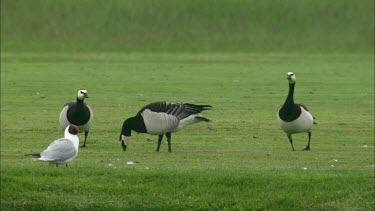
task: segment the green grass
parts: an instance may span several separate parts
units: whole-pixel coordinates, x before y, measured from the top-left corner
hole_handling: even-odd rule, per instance
[[[1,0],[1,31],[2,49],[9,51],[22,51],[33,52],[37,51],[64,52],[145,52],[260,52],[264,53],[275,52],[311,52],[316,53],[329,52],[352,53],[373,52],[374,40],[374,1],[368,0],[353,1],[349,0],[285,0],[281,1],[267,0],[192,0],[188,1],[180,0],[109,0],[66,0],[62,1],[48,0]]]
[[[1,64],[1,198],[2,210],[68,210],[155,209],[168,210],[267,210],[374,210],[374,89],[373,56],[365,54],[334,54],[314,55],[292,54],[180,54],[121,54],[3,53]],[[174,101],[187,101],[214,105],[214,110],[203,112],[212,122],[192,125],[172,135],[172,153],[167,153],[167,146],[164,142],[159,153],[155,153],[156,137],[144,134],[133,134],[127,153],[122,151],[118,138],[123,120],[133,115],[145,104],[159,100]],[[94,121],[85,150],[81,148],[77,157],[67,168],[36,162],[23,154],[42,151],[53,140],[62,136],[58,123],[59,111],[64,103],[75,99],[76,91],[81,88],[87,88],[90,97],[85,101],[93,107],[95,114]],[[287,71],[295,71],[297,78],[295,100],[308,106],[318,122],[313,128],[312,151],[307,152],[300,150],[307,144],[307,134],[294,135],[296,151],[292,152],[287,137],[278,127],[276,113],[286,98],[288,87],[286,76]],[[133,161],[136,165],[127,165],[127,161]]]
[[[1,0],[1,210],[253,210],[374,210],[374,65],[373,58],[374,34],[373,1],[334,0],[330,1],[217,0],[198,1],[154,0],[137,1],[69,0],[62,1],[46,0]],[[212,122],[192,125],[172,136],[172,153],[167,153],[167,146],[164,142],[159,153],[155,153],[156,137],[144,134],[134,134],[127,152],[122,151],[118,138],[123,121],[137,112],[144,104],[160,101],[183,101],[214,105],[214,110],[203,112]],[[43,151],[51,141],[63,135],[58,123],[58,115],[63,104],[74,99],[79,88],[88,88],[90,98],[85,101],[94,108],[95,117],[86,148],[81,148],[77,157],[67,168],[36,162],[23,154]],[[286,74],[290,71],[296,72],[297,78],[295,100],[306,104],[319,123],[314,126],[310,153],[302,151],[307,142],[307,134],[294,135],[294,145],[297,151],[293,152],[286,136],[278,127],[276,113],[285,100],[288,89]]]

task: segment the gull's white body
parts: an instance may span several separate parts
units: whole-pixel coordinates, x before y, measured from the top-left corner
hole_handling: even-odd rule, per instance
[[[69,126],[65,128],[64,137],[65,138],[61,138],[54,141],[49,145],[47,149],[40,153],[40,158],[36,158],[35,160],[47,162],[58,165],[65,164],[71,161],[76,157],[78,153],[79,143],[79,139],[77,135],[70,134],[68,130]]]

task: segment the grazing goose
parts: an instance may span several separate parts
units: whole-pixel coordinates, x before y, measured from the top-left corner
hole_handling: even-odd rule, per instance
[[[92,123],[93,117],[93,111],[91,107],[85,103],[84,104],[84,99],[88,97],[87,90],[79,90],[77,96],[77,101],[75,102],[70,102],[65,104],[61,110],[59,120],[61,128],[64,129],[69,125],[72,124],[77,125],[80,130],[85,132],[85,138],[84,143],[81,147],[86,147],[86,142],[90,127]]]
[[[159,137],[156,151],[158,152],[164,135],[167,137],[168,147],[168,152],[171,152],[171,133],[176,132],[188,125],[202,121],[211,121],[200,114],[203,110],[210,110],[212,106],[206,105],[196,105],[187,103],[175,102],[156,102],[145,106],[133,117],[126,119],[123,124],[120,136],[120,141],[121,141],[123,150],[125,151],[128,144],[129,144],[132,130],[139,133],[146,133],[160,136]]]
[[[291,145],[294,152],[293,142],[292,138],[292,134],[306,132],[308,133],[308,144],[304,150],[310,150],[311,130],[312,126],[315,122],[313,117],[305,106],[301,104],[295,104],[293,98],[296,78],[295,74],[291,72],[287,72],[287,78],[289,82],[289,92],[285,102],[283,106],[279,109],[278,114],[278,120],[280,128],[286,133]]]
[[[70,125],[66,127],[64,134],[64,138],[57,139],[50,144],[47,149],[40,153],[36,154],[28,154],[25,156],[33,156],[37,161],[41,161],[48,162],[57,166],[62,164],[66,164],[71,161],[76,157],[78,153],[79,143],[79,139],[77,135],[80,131],[76,125]]]

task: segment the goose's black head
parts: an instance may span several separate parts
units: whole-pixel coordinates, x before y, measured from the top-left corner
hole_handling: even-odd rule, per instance
[[[131,118],[129,118],[125,120],[123,124],[119,139],[120,142],[121,140],[121,144],[123,151],[126,151],[127,147],[128,143],[129,145],[130,140],[132,127]]]
[[[83,99],[88,98],[88,95],[87,90],[79,90],[77,94],[77,98],[80,100],[85,100]]]
[[[294,73],[292,72],[288,72],[287,74],[287,78],[290,84],[291,84],[295,83],[296,79],[296,77]]]

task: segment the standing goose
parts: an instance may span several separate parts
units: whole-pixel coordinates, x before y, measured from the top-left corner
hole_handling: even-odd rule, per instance
[[[145,106],[133,117],[126,119],[123,124],[120,139],[124,152],[128,144],[129,144],[132,130],[139,133],[146,133],[160,136],[159,137],[156,151],[158,152],[164,135],[167,137],[168,147],[168,152],[171,152],[171,133],[176,132],[188,125],[202,121],[211,121],[203,116],[199,113],[205,110],[210,110],[212,106],[206,105],[196,105],[187,103],[175,102],[156,102]]]
[[[28,154],[25,156],[33,156],[37,161],[41,161],[48,162],[57,166],[62,164],[66,164],[71,161],[76,157],[78,153],[79,143],[79,139],[77,135],[80,131],[76,125],[70,125],[66,127],[64,134],[64,138],[57,139],[50,144],[47,149],[40,153],[34,154]]]
[[[313,117],[305,106],[301,104],[295,104],[293,99],[296,78],[295,74],[291,72],[287,72],[287,78],[289,82],[289,92],[285,102],[283,106],[279,109],[278,114],[278,120],[280,128],[286,133],[291,145],[294,152],[293,142],[292,138],[292,134],[306,132],[308,133],[308,143],[304,150],[310,150],[311,130],[312,126],[315,122]]]
[[[72,124],[77,125],[80,130],[85,132],[85,138],[84,143],[81,147],[86,147],[86,142],[90,127],[92,123],[93,117],[93,111],[91,107],[85,103],[84,104],[84,99],[88,97],[87,90],[79,90],[77,96],[77,101],[75,102],[70,102],[65,104],[61,110],[59,120],[61,128],[64,129],[69,125]]]

